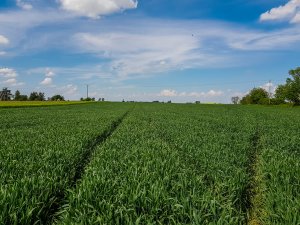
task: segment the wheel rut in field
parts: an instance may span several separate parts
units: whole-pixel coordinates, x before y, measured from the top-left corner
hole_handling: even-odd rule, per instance
[[[75,170],[75,174],[73,178],[70,182],[68,189],[73,189],[77,186],[84,174],[85,169],[92,160],[92,156],[98,146],[102,145],[115,131],[123,121],[130,112],[132,110],[128,110],[128,111],[111,124],[107,129],[95,138],[89,141],[83,148],[84,150],[80,160],[77,163]],[[60,208],[66,203],[66,190],[62,190],[62,191],[54,196],[56,200],[49,210],[45,213],[45,217],[41,219],[42,224],[55,224],[56,221],[59,215]]]
[[[97,147],[106,141],[114,132],[119,126],[128,114],[129,112],[128,110],[127,112],[115,121],[114,120],[108,129],[107,129],[101,134],[94,139],[89,142],[88,143],[84,149],[85,149],[81,162],[79,162],[76,168],[76,172],[72,182],[72,187],[76,186],[77,182],[81,179],[84,173],[86,166],[90,163],[92,154],[93,154]]]
[[[243,199],[244,201],[242,207],[243,210],[247,216],[246,225],[259,225],[261,224],[257,216],[257,211],[259,208],[260,200],[260,196],[261,192],[260,187],[261,178],[259,170],[259,165],[261,150],[261,133],[257,128],[250,140],[251,146],[249,151],[249,155],[247,168],[247,172],[250,177],[247,185],[243,192]]]

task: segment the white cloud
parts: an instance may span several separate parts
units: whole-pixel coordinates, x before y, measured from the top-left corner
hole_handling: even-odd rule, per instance
[[[21,86],[25,84],[22,82],[18,82],[17,78],[18,76],[17,72],[14,69],[10,68],[0,68],[0,84],[6,85],[9,86]]]
[[[31,4],[24,2],[24,0],[16,0],[16,5],[21,8],[25,10],[31,10],[33,7]]]
[[[267,31],[253,30],[219,22],[207,21],[204,24],[199,21],[175,21],[153,20],[143,20],[138,22],[134,21],[124,22],[120,25],[118,24],[107,26],[105,20],[100,30],[94,27],[95,32],[87,33],[78,33],[74,36],[72,41],[74,49],[84,53],[91,53],[106,61],[103,65],[103,71],[122,80],[140,77],[145,77],[168,71],[183,70],[192,68],[231,67],[238,66],[246,64],[247,58],[250,54],[246,51],[278,51],[299,48],[300,40],[300,30],[296,27]],[[251,57],[252,63],[260,57],[253,59]]]
[[[218,97],[223,95],[225,93],[222,91],[210,90],[206,92],[178,92],[174,90],[169,89],[165,89],[161,91],[158,96],[165,97],[195,97],[199,98],[202,97],[206,98],[213,97]]]
[[[46,71],[45,76],[47,77],[51,77],[55,76],[55,74],[51,69],[47,68],[46,67]]]
[[[284,5],[274,8],[260,15],[260,21],[267,21],[278,20],[294,22],[299,22],[299,15],[297,15],[300,11],[300,0],[290,0],[289,2]]]
[[[166,31],[157,24],[157,28],[151,28],[147,31],[142,30],[134,33],[128,29],[128,32],[109,32],[101,34],[97,34],[83,33],[75,35],[74,39],[74,43],[81,45],[82,51],[94,53],[101,57],[111,59],[110,63],[106,69],[112,74],[116,74],[119,79],[128,79],[130,74],[131,77],[149,75],[171,70],[182,69],[205,66],[215,66],[222,61],[227,62],[226,58],[209,52],[203,48],[201,51],[201,41],[197,38],[192,36],[189,31],[174,28],[170,28]]]
[[[132,9],[137,8],[137,4],[138,4],[137,0],[59,0],[63,9],[69,11],[73,12],[79,15],[94,18],[98,18],[101,16],[110,14],[128,9]]]
[[[0,68],[0,79],[1,77],[4,78],[13,78],[17,77],[17,74],[15,70],[10,68]]]
[[[294,17],[291,21],[291,23],[300,23],[300,9],[299,11]]]
[[[80,96],[81,97],[79,92],[78,89],[77,85],[71,84],[57,86],[48,84],[49,85],[43,85],[43,87],[40,87],[40,90],[46,93],[47,96],[52,96],[58,94],[59,94],[65,97],[65,99],[75,100],[79,100]]]
[[[5,51],[0,51],[0,56],[3,56],[7,54]]]
[[[17,86],[21,86],[25,84],[22,82],[18,82],[16,78],[10,78],[12,79],[8,79],[2,82],[4,84],[10,86],[15,86],[13,87]]]
[[[269,82],[265,84],[261,86],[259,86],[268,92],[270,91],[270,93],[275,93],[275,92],[277,88],[278,87],[271,82]]]
[[[52,84],[53,83],[52,78],[48,77],[47,77],[39,84],[43,85],[48,86]]]
[[[2,35],[0,35],[0,44],[7,45],[5,44],[9,44],[9,39]]]
[[[165,72],[195,68],[222,68],[240,66],[250,62],[254,64],[262,58],[268,60],[261,54],[248,54],[247,51],[265,51],[298,50],[300,45],[300,32],[299,27],[266,31],[241,27],[234,24],[212,21],[192,20],[194,21],[180,20],[143,19],[137,20],[129,19],[119,20],[111,17],[98,23],[93,20],[84,20],[74,18],[71,14],[61,11],[44,10],[39,12],[34,9],[29,12],[23,10],[0,13],[0,25],[2,32],[11,38],[12,47],[9,53],[10,55],[27,54],[35,54],[42,50],[53,49],[59,49],[71,54],[75,52],[93,54],[99,57],[102,67],[91,71],[77,71],[76,75],[90,79],[97,76],[107,77],[117,80],[121,80],[152,76]],[[35,29],[40,26],[46,29]],[[71,78],[73,72],[68,72]],[[54,71],[61,75],[61,71]],[[45,68],[41,73],[45,74]]]
[[[196,92],[186,93],[186,96],[193,97],[218,97],[223,95],[223,92],[222,91],[210,90],[207,92]]]
[[[17,80],[15,78],[11,78],[11,79],[6,80],[2,83],[10,85],[17,83]]]
[[[63,95],[72,96],[79,93],[76,92],[78,92],[78,88],[77,85],[72,84],[68,84],[68,85],[62,87],[61,90],[63,91]]]
[[[162,90],[159,95],[159,96],[168,97],[173,97],[178,96],[178,93],[174,90],[164,89],[166,90]]]

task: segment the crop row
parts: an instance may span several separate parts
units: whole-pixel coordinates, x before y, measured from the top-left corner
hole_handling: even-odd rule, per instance
[[[299,108],[273,108],[263,107],[265,108],[250,109],[249,113],[254,115],[262,133],[260,148],[261,148],[257,165],[256,179],[255,180],[257,184],[253,201],[253,211],[252,220],[259,224],[264,224],[268,225],[281,224],[297,225],[300,224],[300,144],[300,112]]]
[[[73,185],[77,170],[84,161],[83,157],[87,155],[86,151],[91,151],[88,145],[111,126],[112,122],[117,120],[128,110],[130,106],[125,104],[117,107],[112,104],[92,104],[56,107],[3,109],[0,112],[1,116],[0,137],[1,142],[0,151],[0,224],[45,224],[51,222],[55,213],[63,200],[66,190]]]
[[[300,198],[300,151],[299,146],[300,116],[298,108],[239,106],[156,104],[135,104],[135,108],[122,120],[132,105],[124,103],[107,103],[54,107],[15,109],[1,109],[0,116],[6,119],[0,122],[0,224],[157,224],[299,224]]]
[[[172,105],[145,105],[137,106],[107,141],[94,152],[93,159],[87,168],[80,184],[73,190],[68,193],[67,203],[60,211],[60,218],[56,224],[222,224],[246,224],[250,205],[249,184],[252,180],[249,168],[249,159],[254,150],[252,138],[256,131],[255,118],[245,116],[243,111],[239,111],[225,107],[210,108],[203,107]]]

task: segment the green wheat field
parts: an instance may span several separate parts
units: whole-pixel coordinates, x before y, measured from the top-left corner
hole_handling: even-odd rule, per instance
[[[106,103],[98,103],[34,107],[0,107],[0,224],[109,224],[113,225],[130,224],[253,224],[274,224],[293,225],[300,224],[300,107],[287,107],[224,105],[170,104],[154,103]]]

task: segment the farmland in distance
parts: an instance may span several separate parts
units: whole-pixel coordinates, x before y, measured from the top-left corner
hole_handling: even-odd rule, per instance
[[[0,108],[0,171],[0,224],[300,224],[300,148],[300,108],[289,108],[254,106],[129,103],[96,103],[92,104],[26,108]]]

